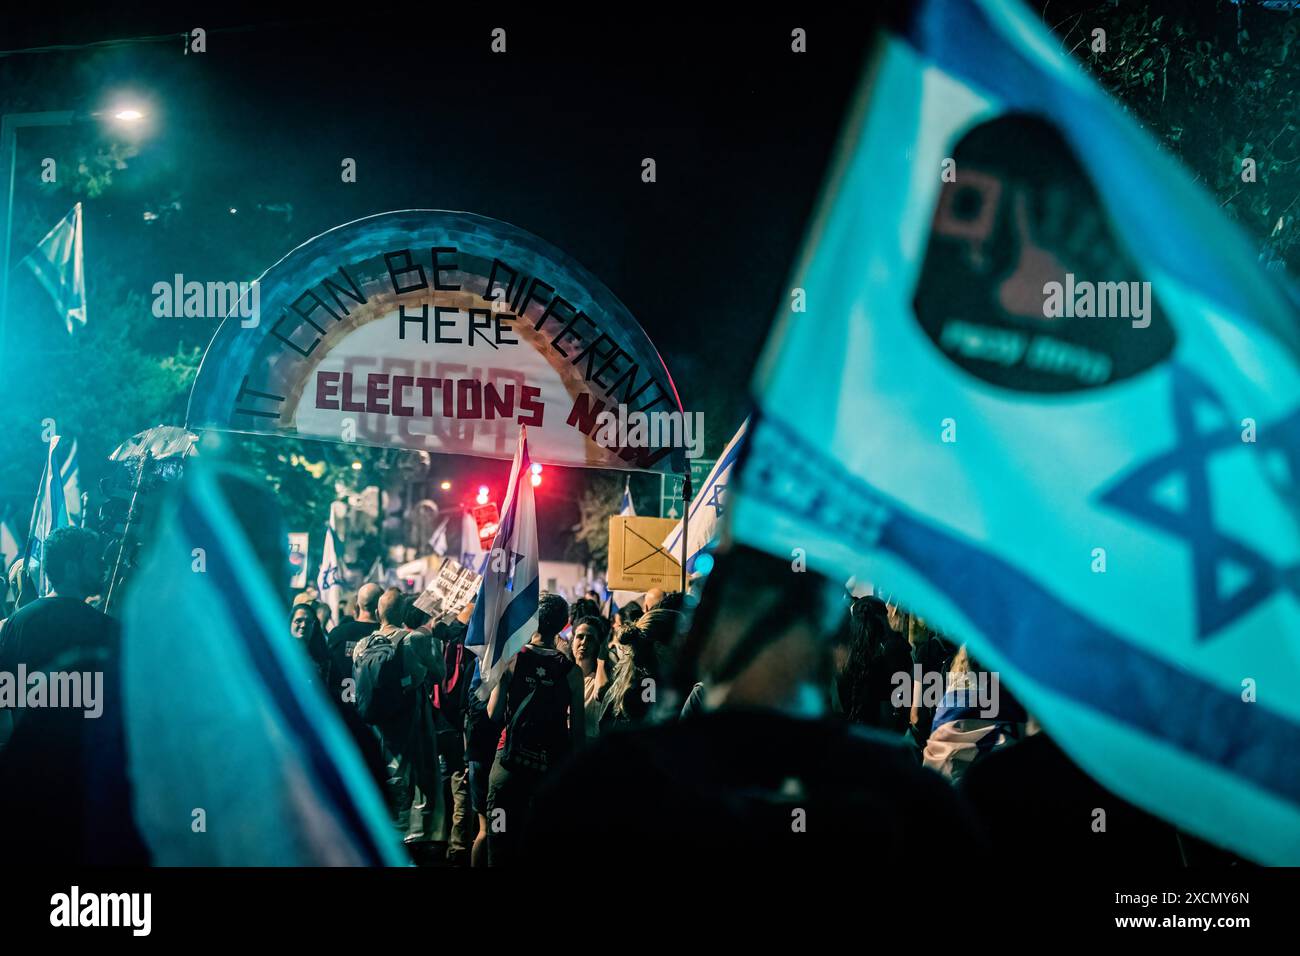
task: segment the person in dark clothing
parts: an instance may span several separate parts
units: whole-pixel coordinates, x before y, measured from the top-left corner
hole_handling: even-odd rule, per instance
[[[45,865],[71,863],[145,865],[150,857],[132,817],[130,783],[127,776],[120,668],[121,633],[119,623],[85,604],[85,598],[102,590],[103,566],[99,538],[88,530],[71,527],[54,530],[44,542],[44,572],[54,592],[24,607],[7,620],[0,634],[0,673],[14,675],[22,668],[30,675],[36,671],[82,676],[82,706],[13,707],[7,700],[0,708],[0,839],[0,856],[12,860],[38,860]],[[87,683],[98,686],[97,701],[89,701]]]
[[[957,785],[981,821],[982,828],[1002,858],[1015,864],[1058,864],[1062,861],[1111,869],[1119,865],[1182,866],[1176,829],[1105,789],[1084,772],[1045,733],[1039,732],[986,755],[962,776]]]
[[[360,641],[379,628],[378,603],[383,590],[378,584],[368,583],[362,585],[357,594],[357,613],[354,619],[344,621],[330,631],[325,641],[324,689],[361,754],[371,775],[382,789],[386,786],[388,778],[387,762],[375,733],[356,712],[352,662],[352,652]]]
[[[555,638],[568,621],[568,606],[561,596],[545,591],[539,597],[538,628],[531,641],[514,655],[490,695],[487,714],[504,725],[489,779],[488,800],[488,850],[490,867],[510,864],[528,823],[533,794],[545,775],[585,741],[582,672],[571,659],[555,648]]]
[[[465,756],[467,768],[466,776],[469,789],[470,806],[477,819],[478,827],[471,851],[471,865],[475,867],[487,866],[488,860],[487,836],[488,832],[488,798],[490,774],[502,728],[501,722],[488,716],[487,701],[478,696],[481,682],[476,655],[473,676],[468,687],[464,722]]]
[[[444,806],[431,689],[443,678],[443,655],[433,653],[431,635],[424,631],[408,631],[403,627],[408,597],[393,587],[383,593],[378,604],[381,627],[356,644],[353,662],[359,701],[363,692],[382,698],[371,722],[388,763],[387,792],[394,821],[412,858],[421,863],[441,863],[446,852],[442,842]],[[390,661],[398,678],[394,685],[384,685],[383,676]]]
[[[470,865],[471,848],[476,835],[477,823],[471,801],[465,737],[466,712],[469,701],[469,687],[476,661],[475,656],[464,645],[468,621],[473,611],[472,602],[457,618],[440,621],[431,629],[436,644],[442,648],[444,663],[444,677],[435,687],[434,699],[439,760],[443,778],[445,803],[450,809],[444,827],[444,838],[447,845],[447,864],[455,866]]]
[[[355,619],[341,623],[330,631],[327,640],[329,663],[326,680],[327,692],[333,697],[341,699],[345,688],[345,681],[352,677],[352,653],[359,641],[379,628],[378,603],[384,589],[375,583],[365,583],[358,591],[356,600],[357,608]]]
[[[539,786],[521,854],[525,867],[549,868],[581,846],[653,848],[641,863],[675,868],[685,861],[701,861],[705,866],[724,862],[730,870],[759,865],[765,870],[795,873],[812,864],[843,868],[846,853],[854,854],[855,864],[888,869],[902,860],[947,859],[955,846],[974,860],[989,850],[969,809],[944,779],[916,764],[903,745],[842,721],[797,719],[775,711],[722,710],[700,714],[687,721],[642,726],[600,738]],[[618,813],[574,813],[576,807],[617,807]]]
[[[908,728],[909,708],[894,701],[897,674],[905,675],[909,681],[912,668],[911,649],[905,636],[891,627],[886,605],[877,598],[868,596],[854,599],[850,608],[848,659],[838,681],[838,695],[845,717],[850,721],[900,735]]]

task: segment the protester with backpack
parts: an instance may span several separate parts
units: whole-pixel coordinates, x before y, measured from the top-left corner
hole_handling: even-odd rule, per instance
[[[585,741],[583,674],[570,658],[556,648],[556,637],[568,620],[568,605],[560,595],[545,591],[539,596],[538,629],[529,643],[514,655],[490,696],[487,711],[490,718],[503,720],[504,726],[489,779],[488,796],[488,846],[490,866],[508,865],[518,849],[530,810],[533,794],[547,773]]]
[[[433,686],[443,678],[442,655],[433,653],[433,636],[426,630],[409,631],[402,627],[407,608],[406,597],[396,588],[390,588],[381,596],[378,607],[381,627],[357,643],[353,658],[357,713],[375,729],[388,764],[387,792],[393,819],[416,863],[441,863],[444,805],[438,760],[435,724],[431,695]]]

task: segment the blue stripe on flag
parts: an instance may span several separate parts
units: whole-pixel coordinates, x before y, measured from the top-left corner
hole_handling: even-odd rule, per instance
[[[1294,757],[1300,724],[1258,702],[1244,706],[1238,692],[1229,692],[1144,650],[1058,600],[1031,578],[997,556],[917,518],[802,439],[792,428],[770,417],[755,418],[751,458],[746,467],[744,494],[806,522],[817,524],[829,536],[860,550],[891,552],[948,597],[980,632],[978,636],[1027,678],[1060,695],[1088,707],[1154,739],[1222,769],[1300,806],[1300,761]],[[851,533],[865,523],[825,520],[831,511],[796,507],[796,503],[777,496],[762,472],[787,468],[790,461],[800,461],[800,481],[824,480],[824,497],[854,495],[864,510],[881,509],[887,513],[877,538]],[[1150,688],[1169,688],[1196,707],[1181,714],[1170,713]],[[801,501],[815,503],[822,495],[805,495]]]
[[[323,795],[338,810],[351,832],[362,844],[370,865],[381,866],[386,862],[378,846],[373,842],[370,829],[358,810],[333,758],[324,747],[317,729],[308,718],[297,695],[290,690],[292,677],[284,672],[274,652],[266,642],[255,609],[247,602],[244,585],[228,565],[224,548],[208,548],[207,572],[213,585],[228,604],[233,619],[249,623],[237,636],[243,637],[249,657],[285,724],[304,749],[309,764],[326,791]],[[221,537],[189,495],[183,495],[178,512],[178,521],[192,540],[219,542]]]

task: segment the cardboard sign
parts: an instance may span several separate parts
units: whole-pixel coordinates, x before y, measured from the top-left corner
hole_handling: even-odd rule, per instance
[[[442,563],[429,586],[415,601],[415,607],[435,618],[445,614],[457,614],[466,607],[478,591],[481,576],[470,568],[465,567],[453,559],[447,558]]]
[[[614,516],[610,518],[609,564],[606,582],[610,589],[643,591],[656,587],[674,591],[680,587],[681,575],[679,563],[660,546],[676,524],[672,519],[634,516]]]

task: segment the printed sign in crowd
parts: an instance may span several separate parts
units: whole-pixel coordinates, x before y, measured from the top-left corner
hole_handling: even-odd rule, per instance
[[[435,618],[445,614],[457,614],[465,608],[477,592],[481,578],[477,572],[448,557],[443,562],[431,583],[415,602],[416,607]]]

